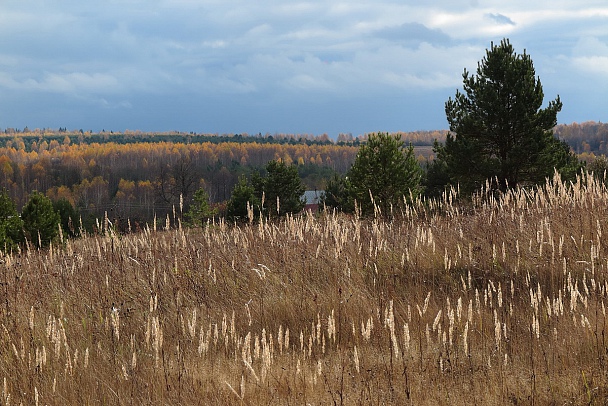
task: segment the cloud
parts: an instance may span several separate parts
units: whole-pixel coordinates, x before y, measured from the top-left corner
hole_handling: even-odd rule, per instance
[[[115,92],[118,87],[118,82],[115,77],[107,74],[95,73],[72,72],[67,74],[45,73],[43,80],[39,82],[35,80],[31,79],[24,82],[24,87],[28,90],[40,90],[61,93],[73,94],[83,92]]]
[[[573,51],[574,55],[572,59],[572,63],[575,68],[583,72],[587,75],[593,77],[601,77],[605,79],[608,78],[608,40],[603,41],[596,37],[586,37],[579,39]]]
[[[585,57],[577,57],[573,59],[574,64],[582,70],[586,71],[595,75],[601,75],[608,79],[608,56],[589,56]]]
[[[288,89],[295,90],[304,90],[308,92],[311,92],[330,90],[334,87],[332,83],[322,78],[313,76],[314,75],[301,73],[302,74],[296,74],[283,82],[284,87]]]
[[[445,122],[429,125],[424,118],[438,116],[429,110],[438,108],[441,116],[443,100],[461,85],[463,68],[474,70],[489,44],[508,36],[518,52],[526,49],[534,60],[537,71],[552,90],[562,87],[587,89],[576,101],[582,106],[597,90],[584,83],[605,81],[608,29],[608,6],[595,0],[511,1],[432,0],[428,2],[396,0],[329,2],[318,0],[261,0],[254,2],[243,0],[136,0],[96,3],[67,0],[61,3],[32,0],[27,2],[9,1],[0,3],[0,126],[9,126],[10,120],[27,121],[52,117],[106,117],[129,122],[129,127],[145,129],[150,115],[171,121],[170,127],[179,127],[181,122],[212,126],[215,119],[224,126],[240,117],[251,117],[251,110],[279,121],[295,117],[302,104],[330,107],[333,102],[344,107],[343,127],[350,126],[345,112],[352,111],[352,121],[362,125],[362,117],[384,117],[388,127],[404,126],[440,128]],[[385,114],[396,109],[388,100],[415,98],[429,104],[413,103],[407,108],[419,108],[408,116],[396,114],[392,119]],[[319,128],[338,125],[319,116],[319,122],[301,121]],[[273,116],[259,106],[284,113]],[[232,114],[220,111],[220,107],[238,109]],[[26,108],[36,100],[36,109]],[[587,110],[595,111],[599,108],[588,105]],[[356,134],[357,128],[343,128]],[[74,126],[89,127],[86,122]]]
[[[450,37],[439,29],[431,29],[420,23],[414,22],[408,22],[398,26],[388,27],[377,30],[375,34],[379,37],[393,42],[400,43],[409,46],[417,46],[423,43],[427,43],[437,45],[449,45],[452,41]]]
[[[573,50],[574,56],[608,56],[608,38],[602,41],[600,38],[591,36],[586,36],[580,38],[577,42]]]
[[[104,98],[102,98],[98,100],[98,102],[103,108],[108,109],[132,109],[132,103],[126,100],[116,101],[109,101]]]
[[[486,16],[487,17],[499,24],[516,25],[510,18],[502,14],[498,13],[487,13]]]

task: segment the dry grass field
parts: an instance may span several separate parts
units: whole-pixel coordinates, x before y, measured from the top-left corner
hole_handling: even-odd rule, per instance
[[[421,202],[387,220],[331,214],[311,215],[235,227],[220,223],[200,230],[184,229],[171,218],[166,229],[148,229],[140,234],[91,236],[38,252],[33,249],[2,257],[0,268],[0,404],[13,405],[303,405],[604,404],[608,399],[608,240],[608,190],[589,176],[567,186],[557,178],[537,190],[517,190],[498,197],[482,193],[465,205],[455,205],[450,194],[441,202]]]

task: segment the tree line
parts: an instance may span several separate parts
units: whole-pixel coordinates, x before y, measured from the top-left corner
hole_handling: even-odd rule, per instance
[[[22,148],[28,151],[37,151],[44,145],[54,147],[58,145],[69,145],[73,144],[84,145],[111,143],[122,145],[126,144],[171,142],[172,143],[197,144],[206,143],[218,144],[222,143],[257,144],[321,145],[351,145],[358,146],[367,140],[369,133],[355,136],[349,133],[339,133],[335,141],[327,135],[274,133],[258,134],[239,133],[235,134],[204,134],[192,132],[188,133],[175,131],[162,133],[156,132],[128,131],[124,132],[104,131],[97,133],[79,130],[67,131],[64,127],[58,130],[46,129],[30,129],[26,127],[22,130],[11,128],[4,129],[0,135],[0,147],[11,147]],[[392,133],[415,146],[432,146],[435,139],[443,140],[448,132],[444,130],[435,130],[433,131],[420,131],[400,132]]]
[[[584,166],[566,142],[557,138],[554,132],[557,122],[557,115],[563,106],[559,96],[543,107],[544,95],[540,79],[536,75],[531,58],[525,51],[519,55],[505,38],[500,44],[493,44],[479,64],[475,73],[463,70],[463,91],[457,90],[455,96],[446,101],[445,110],[450,129],[443,144],[436,140],[433,148],[436,158],[428,163],[424,174],[414,157],[412,144],[406,147],[400,138],[381,133],[371,136],[366,144],[360,148],[352,166],[344,176],[336,175],[327,185],[325,204],[346,211],[359,211],[364,214],[388,214],[423,193],[429,197],[439,197],[449,187],[457,188],[463,196],[468,196],[486,185],[497,191],[504,191],[509,188],[541,184],[556,171],[566,180],[574,178]],[[594,161],[588,168],[606,179],[606,159]]]
[[[0,186],[6,188],[9,194],[19,208],[25,204],[30,191],[39,190],[54,200],[64,198],[86,213],[103,216],[104,212],[112,210],[122,216],[150,219],[154,210],[169,211],[179,198],[188,199],[202,186],[206,189],[213,203],[220,203],[229,199],[232,190],[240,175],[250,177],[253,172],[264,167],[271,160],[280,160],[297,166],[299,174],[308,188],[322,188],[324,179],[336,172],[345,172],[356,155],[357,146],[265,144],[214,143],[189,144],[167,142],[155,143],[120,144],[110,143],[85,145],[50,143],[43,142],[34,150],[28,151],[21,145],[0,148]]]
[[[125,144],[110,142],[87,144],[72,143],[70,139],[31,138],[26,144],[25,137],[11,137],[0,150],[0,187],[5,187],[19,209],[24,206],[31,191],[38,190],[54,200],[65,199],[80,211],[86,224],[108,212],[112,216],[131,219],[143,223],[152,219],[155,213],[163,217],[181,199],[187,203],[201,186],[208,193],[211,203],[220,205],[230,198],[232,190],[242,176],[249,178],[257,171],[262,170],[269,161],[276,160],[295,165],[306,189],[324,189],[328,180],[335,174],[344,174],[353,163],[359,147],[352,143],[326,145],[301,143],[297,144],[223,142],[219,143],[144,142]],[[430,147],[422,147],[416,158],[421,162],[429,158]]]
[[[350,133],[339,133],[334,141],[327,135],[274,133],[258,134],[239,133],[235,134],[204,134],[193,132],[188,133],[176,131],[164,132],[147,132],[126,130],[122,132],[104,131],[99,132],[76,130],[69,131],[65,128],[53,129],[30,129],[26,127],[21,130],[13,128],[0,129],[0,148],[9,148],[24,149],[28,152],[33,151],[39,152],[45,149],[53,149],[60,145],[92,145],[112,143],[121,145],[147,143],[172,143],[195,144],[207,143],[216,144],[225,143],[297,145],[302,144],[309,146],[316,145],[346,145],[359,146],[367,140],[372,133],[361,134],[356,136]],[[556,125],[553,130],[556,137],[565,142],[578,154],[608,155],[608,123],[588,121],[587,122]],[[419,131],[395,132],[390,135],[398,136],[406,143],[415,146],[433,146],[435,141],[444,143],[449,130],[420,130]]]
[[[555,133],[558,138],[564,141],[579,155],[585,154],[584,157],[588,159],[589,156],[608,155],[608,123],[595,122],[591,121],[582,123],[562,124],[555,127]]]
[[[507,39],[490,47],[474,74],[464,69],[463,89],[445,103],[445,109],[450,131],[443,133],[433,132],[433,159],[420,159],[412,142],[407,142],[403,133],[368,133],[355,145],[353,136],[342,135],[336,143],[293,143],[223,142],[219,143],[149,142],[119,143],[109,141],[113,135],[105,133],[107,143],[73,143],[71,134],[63,134],[64,140],[39,138],[26,145],[23,137],[11,137],[0,151],[0,184],[16,208],[25,208],[33,196],[43,196],[75,210],[83,221],[82,228],[90,230],[97,218],[106,216],[126,222],[144,224],[173,212],[188,213],[184,220],[201,226],[210,215],[225,214],[232,220],[253,219],[257,216],[279,216],[300,211],[304,203],[300,198],[305,189],[322,189],[326,190],[323,204],[332,208],[364,214],[388,214],[419,196],[438,197],[449,187],[458,187],[464,196],[478,190],[488,179],[497,190],[542,182],[556,170],[565,178],[572,178],[583,166],[567,143],[555,136],[557,115],[563,106],[558,96],[544,107],[544,92],[529,55],[516,53]],[[591,168],[599,174],[606,166],[606,160],[596,159]],[[143,140],[148,135],[136,133],[126,135]],[[417,143],[424,143],[424,134],[418,133]],[[93,135],[80,132],[77,136],[85,138]],[[11,210],[7,218],[15,218]]]

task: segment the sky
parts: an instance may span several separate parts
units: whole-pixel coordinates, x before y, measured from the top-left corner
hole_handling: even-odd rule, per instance
[[[462,88],[462,70],[474,71],[490,45],[508,37],[518,53],[529,53],[545,92],[545,105],[559,95],[564,105],[557,122],[608,121],[608,3],[604,0],[436,0],[312,1],[248,0],[112,0],[98,1],[68,0],[0,0],[0,128],[57,128],[116,131],[130,130],[211,133],[256,133],[324,134],[334,138],[340,133],[362,134],[379,131],[407,131],[448,129],[444,108],[446,100]]]

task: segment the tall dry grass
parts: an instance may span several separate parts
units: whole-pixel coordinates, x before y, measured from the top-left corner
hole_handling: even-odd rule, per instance
[[[167,230],[146,229],[142,234],[91,236],[44,251],[29,250],[2,258],[0,269],[0,404],[466,404],[598,404],[608,400],[606,314],[608,279],[608,190],[588,175],[569,185],[556,178],[537,190],[515,190],[500,196],[482,192],[466,206],[454,204],[455,192],[448,193],[441,202],[420,202],[388,220],[360,218],[329,213],[236,227],[221,223],[198,232],[171,225]]]

